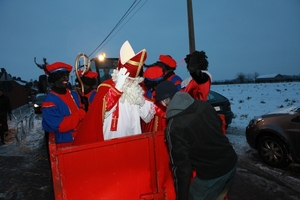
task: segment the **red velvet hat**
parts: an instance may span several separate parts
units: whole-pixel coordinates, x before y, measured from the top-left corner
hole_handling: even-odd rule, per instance
[[[72,66],[68,64],[61,62],[55,62],[55,63],[47,65],[45,68],[45,74],[48,74],[60,71],[61,72],[68,72],[70,73],[72,69]]]
[[[122,46],[120,50],[118,65],[118,69],[125,67],[130,74],[129,73],[129,77],[134,78],[136,78],[139,74],[142,69],[144,63],[147,57],[147,53],[145,49],[141,50],[139,53],[135,54],[131,46],[127,40]]]
[[[98,73],[96,72],[94,72],[90,70],[88,71],[83,74],[83,71],[78,71],[78,73],[81,77],[82,76],[92,79],[96,79],[98,75]]]
[[[144,72],[144,77],[150,81],[158,81],[163,79],[163,69],[161,67],[157,66],[155,66],[147,68]]]
[[[160,55],[159,58],[159,60],[170,67],[175,69],[177,65],[176,61],[169,55]]]

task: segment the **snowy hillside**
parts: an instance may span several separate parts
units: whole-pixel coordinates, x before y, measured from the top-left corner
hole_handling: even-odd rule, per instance
[[[300,106],[300,82],[288,82],[286,83],[270,83],[248,84],[239,84],[217,85],[212,85],[211,89],[219,93],[228,98],[231,103],[231,107],[234,114],[234,118],[231,127],[237,127],[243,129],[245,129],[249,122],[249,120],[256,116],[270,112],[271,112],[280,108],[288,108],[292,106]]]

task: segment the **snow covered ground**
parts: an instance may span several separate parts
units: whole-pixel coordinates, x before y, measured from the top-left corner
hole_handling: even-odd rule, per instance
[[[215,91],[221,94],[229,99],[231,103],[231,109],[234,114],[234,118],[228,130],[229,133],[232,128],[236,129],[241,130],[245,132],[246,127],[251,119],[254,117],[280,109],[287,109],[294,106],[300,106],[300,82],[286,82],[282,83],[269,83],[247,84],[239,84],[217,85],[212,85],[211,90]],[[248,151],[250,148],[247,143],[244,134],[241,135],[227,134],[230,140],[233,144],[238,154],[241,155]]]
[[[16,110],[15,110],[15,116],[11,118],[13,119],[8,121],[9,130],[9,134],[5,139],[7,145],[0,145],[0,155],[7,156],[16,156],[25,154],[35,149],[40,146],[43,141],[44,135],[44,131],[41,124],[41,115],[36,115],[32,109],[33,108],[26,105],[21,108]],[[20,115],[16,114],[17,113],[21,113]],[[29,119],[32,117],[33,120]]]
[[[248,84],[239,84],[217,85],[212,85],[211,90],[218,92],[227,97],[231,101],[232,110],[235,115],[235,117],[231,126],[235,127],[244,128],[248,125],[249,120],[256,116],[277,110],[281,108],[288,108],[292,106],[300,106],[300,82],[288,82],[286,83],[270,83]]]

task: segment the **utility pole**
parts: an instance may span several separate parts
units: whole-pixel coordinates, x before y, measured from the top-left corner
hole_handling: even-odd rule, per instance
[[[188,25],[189,41],[189,47],[190,53],[194,52],[196,50],[195,47],[195,43],[194,30],[193,13],[192,4],[192,0],[187,0],[187,7],[188,21]]]

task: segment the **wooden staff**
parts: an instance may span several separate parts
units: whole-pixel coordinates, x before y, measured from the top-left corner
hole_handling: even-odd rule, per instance
[[[79,69],[78,62],[81,57],[85,58],[84,59],[84,63],[82,64],[86,64],[85,63],[86,58],[88,63],[87,64],[87,65],[83,71],[84,72],[80,75],[84,75],[85,72],[89,71],[90,67],[90,62],[89,58],[86,54],[82,53],[79,53],[75,60],[75,69],[77,78],[81,86],[81,93],[83,97],[84,95],[84,85],[78,72],[78,67]]]

